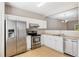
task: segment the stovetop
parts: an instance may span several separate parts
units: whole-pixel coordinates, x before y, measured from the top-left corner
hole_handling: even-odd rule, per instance
[[[41,36],[41,34],[38,34],[37,31],[31,31],[26,33],[29,35],[34,36]]]

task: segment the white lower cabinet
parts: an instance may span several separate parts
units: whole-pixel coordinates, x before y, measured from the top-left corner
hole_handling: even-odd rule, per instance
[[[42,44],[43,44],[48,47],[58,51],[61,52],[63,52],[63,38],[59,36],[46,35],[43,35],[41,36],[42,40],[41,38]]]
[[[72,40],[70,39],[66,39],[65,42],[65,53],[66,53],[71,55],[72,53]]]
[[[72,55],[74,56],[78,56],[78,47],[77,49],[78,45],[78,41],[76,39],[72,41],[72,52],[73,50]]]
[[[56,39],[55,41],[54,37],[52,37],[51,40],[50,44],[51,42],[51,48],[56,50]]]
[[[44,44],[49,47],[50,47],[50,43],[51,45],[50,41],[51,41],[49,36],[46,35],[45,39],[44,40]]]
[[[66,53],[73,56],[78,56],[78,39],[65,39],[65,53]]]
[[[31,48],[31,36],[27,36],[26,43],[27,50],[30,50]]]
[[[44,35],[41,35],[41,45],[44,45]]]
[[[78,41],[78,58],[79,56],[79,39]]]
[[[56,39],[55,44],[56,46],[55,47],[57,51],[63,52],[63,37],[57,36],[56,35],[55,41]]]

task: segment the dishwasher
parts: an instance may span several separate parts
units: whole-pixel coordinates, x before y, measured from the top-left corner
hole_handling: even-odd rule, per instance
[[[65,39],[64,42],[64,53],[72,56],[78,56],[78,40],[76,39]]]

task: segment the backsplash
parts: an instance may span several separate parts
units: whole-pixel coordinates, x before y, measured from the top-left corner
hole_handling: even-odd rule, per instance
[[[55,34],[59,35],[57,34],[63,35],[64,34],[66,36],[74,36],[79,37],[79,31],[74,31],[68,30],[70,31],[66,30],[39,30],[38,33],[45,34]]]

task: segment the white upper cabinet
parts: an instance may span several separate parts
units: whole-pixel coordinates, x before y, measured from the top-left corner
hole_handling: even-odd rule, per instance
[[[26,21],[27,18],[25,17],[21,17],[17,16],[17,21]]]
[[[47,22],[45,21],[40,21],[39,25],[41,26],[38,28],[45,29],[47,28]]]
[[[17,16],[11,15],[6,15],[6,19],[13,20],[22,21],[26,21],[27,25],[27,28],[29,28],[29,23],[39,24],[37,25],[39,25],[39,29],[46,29],[47,27],[47,21],[44,20],[34,19],[26,17]]]
[[[4,7],[4,6],[2,2],[0,2],[0,14],[3,14],[4,10],[3,11]]]
[[[18,18],[18,16],[8,15],[6,15],[6,19],[13,20],[17,20]]]
[[[46,29],[47,27],[47,21],[43,20],[35,19],[29,19],[29,23],[39,24],[37,25],[39,25],[39,29]]]

